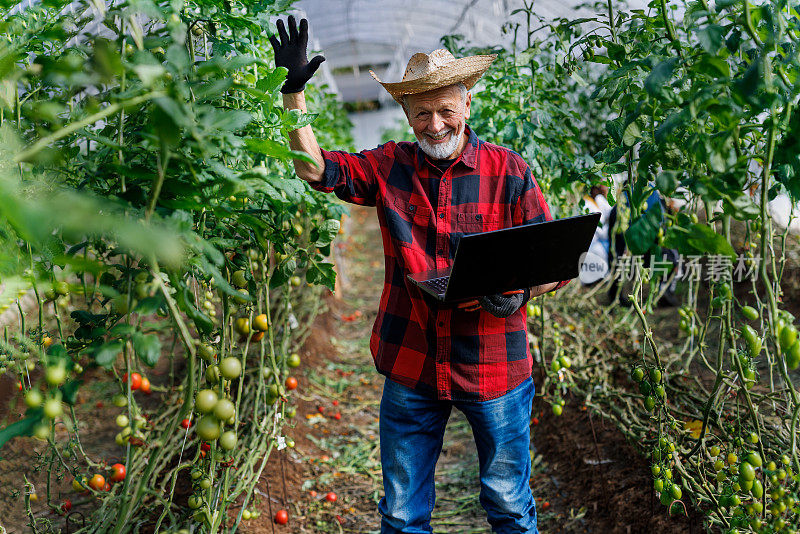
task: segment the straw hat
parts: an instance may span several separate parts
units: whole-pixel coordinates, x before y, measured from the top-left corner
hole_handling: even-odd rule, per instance
[[[429,54],[419,53],[414,54],[409,61],[401,82],[382,82],[373,71],[369,71],[372,77],[385,88],[396,101],[402,105],[402,95],[421,93],[454,84],[463,83],[469,90],[489,67],[498,55],[476,55],[456,59],[447,49],[437,49]]]

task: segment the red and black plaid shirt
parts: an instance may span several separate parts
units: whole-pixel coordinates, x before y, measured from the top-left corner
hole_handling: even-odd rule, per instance
[[[527,164],[513,151],[481,141],[467,126],[468,143],[461,155],[443,172],[432,163],[415,142],[389,142],[375,149],[353,154],[337,151],[322,151],[326,166],[322,182],[312,185],[317,190],[335,193],[341,200],[361,205],[376,206],[382,234],[385,260],[385,280],[377,317],[372,331],[370,346],[377,370],[398,383],[430,393],[440,399],[465,400],[487,400],[504,395],[531,376],[532,362],[527,336],[525,307],[505,319],[497,318],[484,310],[469,312],[433,301],[406,279],[408,274],[449,267],[453,259],[457,241],[464,234],[491,230],[551,220],[548,206]]]

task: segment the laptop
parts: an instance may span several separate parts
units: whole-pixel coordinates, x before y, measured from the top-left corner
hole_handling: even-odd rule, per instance
[[[465,234],[458,241],[453,261],[449,268],[409,274],[408,279],[422,290],[439,301],[448,303],[474,299],[483,296],[575,278],[579,275],[581,256],[588,251],[600,218],[599,212],[475,234]]]

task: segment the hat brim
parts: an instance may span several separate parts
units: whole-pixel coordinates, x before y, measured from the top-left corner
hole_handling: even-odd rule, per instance
[[[372,70],[369,71],[371,76],[386,89],[396,102],[402,105],[402,97],[405,95],[421,93],[454,84],[463,83],[469,91],[490,66],[497,57],[496,53],[491,55],[476,55],[457,59],[429,74],[412,80],[397,82],[382,82]]]

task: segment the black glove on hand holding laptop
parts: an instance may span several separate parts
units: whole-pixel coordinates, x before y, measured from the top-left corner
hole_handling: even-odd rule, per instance
[[[510,295],[498,294],[482,297],[478,299],[481,307],[496,317],[501,318],[507,318],[526,304],[530,296],[530,288],[525,288],[522,292]]]

